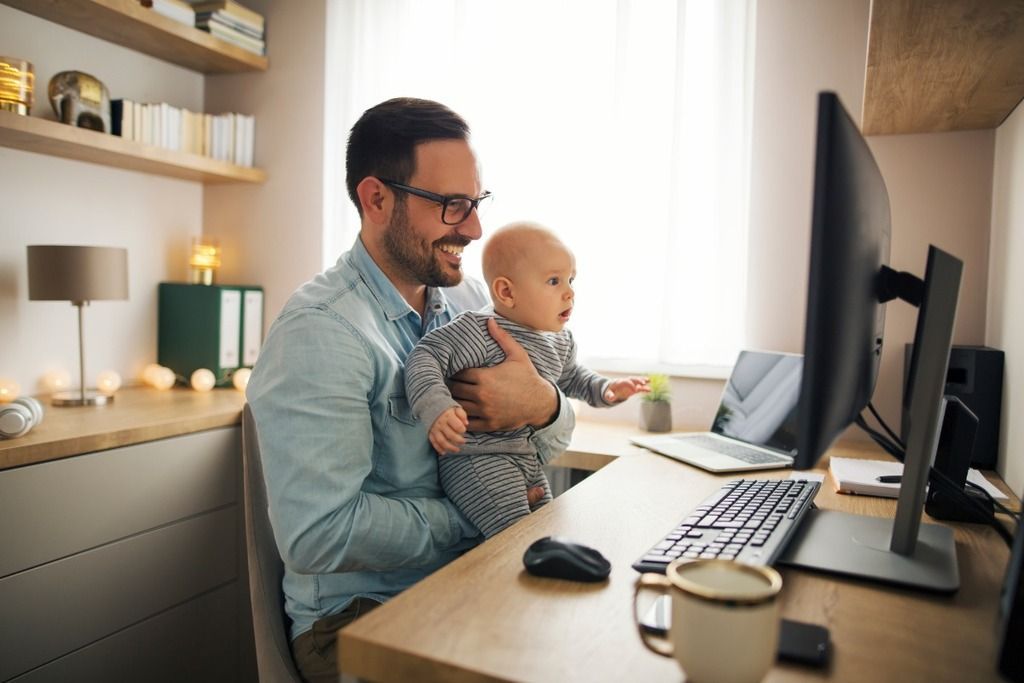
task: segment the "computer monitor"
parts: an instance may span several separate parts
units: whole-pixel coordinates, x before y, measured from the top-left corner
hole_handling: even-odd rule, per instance
[[[875,386],[882,350],[885,302],[898,297],[920,307],[915,335],[911,391],[913,395],[903,477],[895,521],[814,509],[780,562],[937,591],[954,591],[959,582],[952,531],[945,527],[920,524],[929,467],[933,461],[942,415],[944,385],[962,267],[961,261],[931,246],[924,280],[889,269],[890,207],[884,180],[864,138],[834,93],[819,94],[810,264],[805,335],[805,363],[800,399],[796,469],[809,469],[869,403]]]

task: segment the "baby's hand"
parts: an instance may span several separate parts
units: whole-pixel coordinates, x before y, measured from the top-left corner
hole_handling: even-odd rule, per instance
[[[458,452],[465,441],[463,435],[468,427],[468,417],[462,406],[455,406],[445,411],[435,420],[428,433],[428,439],[440,456]]]
[[[612,381],[604,393],[605,400],[609,402],[621,402],[638,393],[648,393],[650,390],[648,377],[631,377]]]

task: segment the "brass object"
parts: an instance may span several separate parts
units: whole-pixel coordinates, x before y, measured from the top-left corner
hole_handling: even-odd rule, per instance
[[[0,56],[0,110],[11,111],[20,115],[29,115],[33,103],[34,87],[34,73],[32,63],[18,58]]]
[[[48,90],[49,99],[59,120],[66,124],[107,133],[111,133],[109,94],[105,85],[93,76],[79,71],[66,71],[55,74],[49,83]]]

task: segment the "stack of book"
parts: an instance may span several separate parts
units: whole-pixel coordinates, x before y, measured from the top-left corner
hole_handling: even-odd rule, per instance
[[[208,157],[246,167],[254,166],[254,117],[237,113],[228,113],[216,115],[192,112],[163,103],[144,104],[122,99],[111,100],[111,126],[113,134],[140,143]]]
[[[195,26],[195,11],[190,4],[182,0],[141,0],[141,4],[145,7],[151,8],[156,12],[180,23],[190,26]]]
[[[265,25],[264,16],[243,6],[234,0],[189,0],[195,12],[195,26],[237,46],[260,55],[265,55],[265,43],[264,39]]]

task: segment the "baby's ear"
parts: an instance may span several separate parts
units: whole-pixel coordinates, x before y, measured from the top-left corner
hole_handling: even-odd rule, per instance
[[[513,284],[507,277],[499,276],[491,283],[491,291],[494,301],[508,308],[514,308],[515,300]]]

